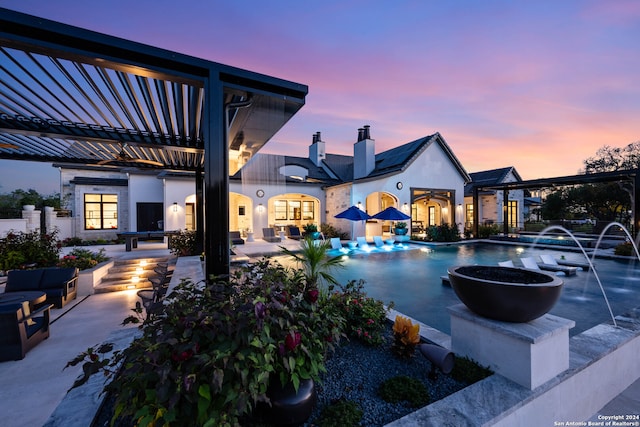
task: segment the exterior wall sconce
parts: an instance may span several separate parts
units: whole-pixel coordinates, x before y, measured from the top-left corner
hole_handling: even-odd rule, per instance
[[[409,204],[405,202],[402,207],[402,211],[407,212],[408,212],[409,208],[408,205]]]
[[[358,209],[362,209],[362,203],[359,201],[357,204]]]
[[[173,202],[173,212],[178,212],[178,204],[177,202]]]
[[[264,211],[264,207],[261,203],[259,204],[257,209],[258,213],[263,213]]]

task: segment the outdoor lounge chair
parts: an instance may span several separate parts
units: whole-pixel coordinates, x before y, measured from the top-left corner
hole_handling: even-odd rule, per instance
[[[337,250],[343,249],[343,246],[341,242],[339,237],[335,237],[330,239],[331,248],[334,249],[339,249]]]
[[[579,267],[569,266],[563,266],[558,263],[553,256],[546,254],[541,254],[540,257],[542,261],[539,265],[541,269],[550,271],[561,272],[568,276],[575,275]]]
[[[48,338],[50,334],[49,326],[50,322],[50,310],[54,304],[48,304],[32,312],[30,311],[29,304],[26,300],[25,302],[12,304],[0,305],[0,361],[19,360],[24,358],[27,352],[33,348],[39,343]]]
[[[384,241],[383,241],[381,236],[374,236],[373,239],[374,243],[376,247],[382,247],[385,245]]]
[[[299,228],[295,226],[290,226],[288,227],[289,233],[288,237],[291,239],[296,240],[300,240],[302,239],[302,235]]]
[[[372,250],[374,249],[367,243],[367,242],[365,237],[361,236],[360,236],[356,238],[358,244],[358,248],[364,250],[368,252]]]
[[[524,257],[520,259],[523,264],[524,268],[535,270],[544,270],[554,272],[558,275],[575,275],[577,268],[573,267],[554,266],[542,263],[538,263],[533,257]]]
[[[263,230],[263,240],[274,243],[277,242],[281,242],[281,241],[280,237],[275,235],[275,232],[273,228],[269,227],[261,229]]]
[[[515,267],[515,266],[512,260],[506,260],[508,261],[504,261],[498,262],[498,265],[502,267]]]

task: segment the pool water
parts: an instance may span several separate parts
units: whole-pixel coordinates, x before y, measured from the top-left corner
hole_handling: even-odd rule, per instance
[[[442,284],[441,276],[447,275],[447,267],[464,264],[477,264],[496,265],[499,261],[512,260],[516,266],[521,266],[518,257],[534,256],[537,260],[540,254],[550,254],[558,259],[563,255],[567,260],[587,262],[582,253],[568,251],[508,245],[492,244],[463,244],[447,246],[424,246],[412,245],[410,250],[387,252],[358,253],[343,257],[345,268],[335,270],[331,273],[343,284],[352,279],[364,279],[367,294],[386,303],[393,301],[397,310],[445,333],[450,334],[450,320],[447,307],[461,303],[452,288]],[[611,317],[594,273],[590,271],[578,271],[574,277],[562,277],[564,283],[561,297],[550,313],[576,322],[576,326],[569,333],[573,336],[598,324],[611,321]],[[603,285],[614,315],[619,315],[640,306],[640,264],[636,261],[629,262],[596,258],[594,263],[599,277]]]

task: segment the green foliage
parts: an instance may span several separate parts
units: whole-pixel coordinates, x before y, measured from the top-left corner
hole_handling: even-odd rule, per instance
[[[338,284],[340,291],[332,293],[329,298],[331,307],[345,319],[345,332],[348,337],[357,339],[369,345],[377,346],[384,343],[384,333],[386,326],[386,311],[384,305],[381,301],[375,299],[367,296],[363,289],[365,284],[363,280],[357,281],[353,280],[343,286]],[[329,292],[333,291],[334,286],[329,286]],[[393,303],[389,303],[389,308],[393,307]]]
[[[177,256],[190,256],[197,255],[196,250],[196,232],[192,230],[186,230],[186,229],[178,232],[172,236],[172,248],[170,249],[171,253]]]
[[[483,367],[473,360],[465,356],[461,358],[462,357],[455,357],[454,367],[451,373],[451,377],[457,381],[463,382],[468,384],[472,384],[481,380],[493,374],[493,372],[487,367]]]
[[[454,242],[460,240],[460,236],[458,228],[455,224],[445,224],[437,226],[429,226],[426,230],[427,241],[442,242]]]
[[[327,252],[330,247],[330,241],[315,241],[308,236],[302,241],[300,250],[294,252],[284,247],[280,247],[283,253],[290,256],[295,259],[302,268],[304,272],[307,284],[310,288],[314,288],[318,286],[321,280],[335,285],[336,280],[329,272],[337,267],[343,267],[343,262],[342,257],[328,257]]]
[[[378,393],[383,400],[390,403],[396,403],[406,401],[413,407],[420,407],[429,403],[430,399],[429,393],[425,385],[417,379],[406,376],[396,376],[385,381],[378,387]]]
[[[7,211],[20,212],[24,205],[33,205],[39,209],[45,206],[51,206],[56,208],[60,208],[60,195],[56,193],[46,196],[40,195],[35,189],[23,190],[19,189],[7,194],[0,194],[0,211]]]
[[[364,412],[356,402],[345,400],[340,400],[325,407],[315,423],[320,427],[334,427],[357,426],[359,425]]]
[[[489,225],[480,225],[478,228],[478,234],[477,238],[487,238],[491,236],[491,235],[495,235],[501,232],[500,227],[496,224],[493,224]]]
[[[308,223],[303,226],[304,231],[308,233],[315,232],[319,231],[318,230],[317,225],[313,223]]]
[[[396,222],[394,226],[394,228],[403,229],[407,228],[407,223],[405,222]]]
[[[106,256],[104,248],[102,248],[97,252],[93,252],[87,249],[75,248],[72,251],[61,259],[58,264],[59,267],[76,267],[80,270],[90,269],[102,262],[109,260],[109,257]]]
[[[336,228],[330,224],[322,223],[320,230],[324,236],[328,239],[337,237],[343,240],[348,240],[350,236],[348,233]]]
[[[54,266],[57,264],[61,245],[57,238],[57,231],[50,233],[41,234],[38,230],[31,232],[9,232],[5,238],[0,241],[0,268],[4,270],[23,268],[28,265],[32,265],[37,268]]]
[[[633,246],[631,242],[626,242],[616,246],[614,250],[615,255],[626,256],[635,256],[636,254]]]
[[[251,413],[257,402],[267,401],[266,388],[272,380],[298,385],[300,380],[311,378],[317,380],[324,369],[325,356],[339,340],[344,320],[327,307],[328,300],[320,297],[317,289],[308,289],[303,272],[287,269],[277,263],[264,259],[251,266],[240,269],[229,278],[212,283],[194,283],[186,279],[168,296],[164,316],[157,316],[142,325],[143,335],[124,351],[114,356],[102,370],[114,379],[106,388],[116,398],[114,419],[130,417],[141,425],[181,426],[188,419],[190,425],[209,426],[238,425],[240,418]],[[116,376],[112,368],[122,362],[122,368]]]

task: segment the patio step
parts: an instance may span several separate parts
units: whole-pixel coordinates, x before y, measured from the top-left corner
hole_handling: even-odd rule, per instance
[[[148,278],[158,274],[153,271],[157,264],[163,262],[168,263],[170,270],[177,260],[173,257],[160,257],[152,258],[146,257],[138,259],[123,259],[115,260],[113,265],[106,276],[102,278],[100,284],[94,287],[94,292],[99,293],[112,292],[135,289],[141,289],[152,288]],[[138,280],[133,279],[137,276]]]

